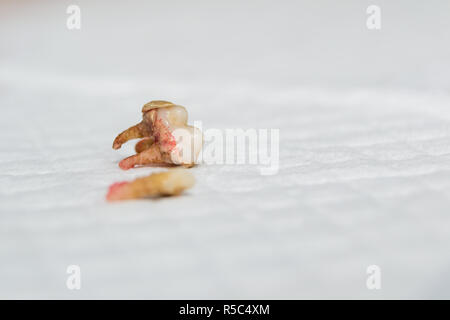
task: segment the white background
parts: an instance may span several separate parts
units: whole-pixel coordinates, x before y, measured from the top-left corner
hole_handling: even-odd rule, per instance
[[[315,1],[122,1],[0,1],[0,298],[450,298],[449,228],[450,188],[450,1]],[[199,119],[206,128],[280,128],[280,169],[278,175],[260,176],[257,166],[201,166],[191,169],[197,180],[196,186],[180,197],[107,204],[103,196],[112,182],[133,179],[162,169],[148,168],[121,171],[116,163],[132,153],[133,144],[114,152],[111,147],[115,134],[139,121],[141,105],[153,99],[166,99],[188,107],[191,122]],[[81,267],[82,289],[76,292],[66,289],[66,268],[73,263]],[[366,266],[377,264],[382,271],[382,289],[374,292],[366,288]],[[373,3],[381,7],[382,28],[378,31],[366,29],[366,8]],[[81,30],[66,29],[67,7],[73,3],[81,7]]]

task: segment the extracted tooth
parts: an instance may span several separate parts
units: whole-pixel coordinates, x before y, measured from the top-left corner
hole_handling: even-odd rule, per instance
[[[134,156],[127,158],[120,162],[119,166],[124,170],[132,168],[136,165],[140,165],[160,163],[169,163],[189,167],[194,165],[202,148],[203,141],[203,137],[202,133],[199,129],[187,124],[188,116],[186,109],[182,106],[166,101],[159,100],[147,103],[142,107],[143,117],[142,122],[128,129],[120,134],[114,141],[113,148],[118,149],[122,144],[131,139],[138,138],[146,138],[137,143],[135,149],[138,154]]]

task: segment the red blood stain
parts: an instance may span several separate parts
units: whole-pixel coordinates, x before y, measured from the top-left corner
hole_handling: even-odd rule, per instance
[[[130,182],[125,181],[123,182],[118,182],[114,183],[110,186],[106,197],[108,201],[109,200],[113,200],[117,194],[123,186],[129,183]]]

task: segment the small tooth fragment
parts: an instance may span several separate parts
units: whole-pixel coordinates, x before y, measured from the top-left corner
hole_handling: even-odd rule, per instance
[[[106,198],[109,201],[114,201],[136,199],[148,197],[167,196],[178,195],[195,184],[195,180],[192,174],[187,169],[172,169],[164,172],[152,174],[146,177],[140,178],[130,182],[121,182],[112,184],[109,188]]]

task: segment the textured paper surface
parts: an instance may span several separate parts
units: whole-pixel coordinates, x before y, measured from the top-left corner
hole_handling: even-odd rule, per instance
[[[333,1],[297,3],[265,3],[254,4],[198,2],[194,4],[127,2],[122,5],[99,2],[78,1],[82,11],[82,30],[67,31],[65,2],[2,3],[0,7],[0,133],[0,298],[449,298],[450,272],[449,244],[450,238],[450,100],[448,76],[450,70],[448,37],[450,8],[447,1],[436,1],[426,7],[406,1],[381,2],[383,22],[381,31],[368,31],[365,25],[367,3],[354,1],[338,6]],[[117,132],[139,121],[141,105],[152,99],[167,99],[187,106],[191,122],[199,119],[206,128],[280,128],[280,166],[278,175],[260,176],[257,166],[201,166],[191,169],[197,180],[196,186],[181,197],[108,204],[103,200],[109,184],[164,169],[149,168],[121,171],[116,163],[132,153],[133,143],[116,152],[110,147]],[[72,264],[81,266],[82,288],[77,292],[66,289],[66,267]],[[366,288],[366,267],[375,264],[382,270],[382,289],[374,292]]]

